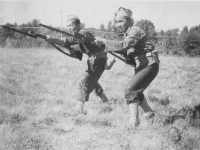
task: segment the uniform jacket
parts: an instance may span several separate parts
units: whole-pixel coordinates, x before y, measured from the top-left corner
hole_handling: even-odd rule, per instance
[[[157,56],[148,56],[147,54],[154,51],[154,46],[149,42],[146,34],[140,27],[133,25],[131,25],[127,30],[124,36],[124,39],[120,41],[114,40],[105,40],[104,45],[105,43],[106,48],[104,49],[109,52],[110,51],[112,51],[127,55],[131,54],[131,56],[135,59],[136,63],[136,69],[141,69],[156,62],[159,63],[158,56],[156,53]]]

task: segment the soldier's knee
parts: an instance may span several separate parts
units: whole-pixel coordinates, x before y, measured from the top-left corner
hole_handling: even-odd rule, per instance
[[[129,93],[136,90],[134,86],[130,84],[127,84],[125,88],[125,96],[127,92],[128,93]]]
[[[125,95],[126,103],[129,104],[134,102],[138,102],[141,103],[144,99],[144,95],[142,90],[141,89],[137,90],[132,88],[133,87],[127,86],[125,90]]]

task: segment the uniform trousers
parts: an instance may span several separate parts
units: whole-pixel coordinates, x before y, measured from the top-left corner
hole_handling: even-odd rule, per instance
[[[153,64],[146,67],[141,70],[137,71],[135,74],[126,86],[125,91],[125,95],[126,103],[129,104],[135,102],[139,102],[139,104],[144,100],[144,96],[143,92],[154,79],[157,75],[159,70],[159,64],[157,63],[153,63]]]
[[[82,77],[78,85],[77,98],[78,102],[79,101],[85,102],[89,100],[89,96],[93,89],[97,96],[101,95],[103,92],[103,90],[101,86],[98,82],[98,81],[100,78],[105,69],[104,68],[104,67],[106,63],[106,57],[104,58],[98,58],[95,56],[91,56],[87,61],[87,66],[88,66],[87,70],[83,73]]]

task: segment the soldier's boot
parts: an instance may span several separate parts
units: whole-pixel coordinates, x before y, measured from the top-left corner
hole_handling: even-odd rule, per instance
[[[133,127],[137,127],[139,124],[139,117],[138,106],[138,102],[134,102],[134,103],[129,104],[129,108],[130,114],[129,124]]]
[[[143,110],[144,112],[143,116],[144,116],[148,124],[148,125],[152,125],[155,121],[155,113],[151,108],[147,102],[146,98],[141,102],[140,106]]]
[[[80,101],[77,101],[77,103],[74,109],[75,112],[79,114],[79,113],[83,113],[84,111],[83,112],[84,102]]]
[[[102,95],[99,95],[100,100],[105,103],[106,102],[108,102],[108,99],[104,93],[100,94]]]
[[[154,111],[153,111],[147,102],[146,98],[144,98],[144,100],[140,103],[140,107],[143,109],[145,118],[148,119],[153,118],[155,115]]]

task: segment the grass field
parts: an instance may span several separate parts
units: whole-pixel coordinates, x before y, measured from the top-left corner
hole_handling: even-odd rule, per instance
[[[155,120],[152,124],[148,125],[142,114],[144,113],[140,110],[141,126],[136,130],[128,128],[128,119],[129,115],[128,108],[123,97],[125,86],[131,78],[133,74],[133,69],[118,60],[110,71],[105,71],[99,82],[102,86],[109,99],[108,105],[103,103],[91,92],[90,100],[85,107],[87,114],[83,114],[75,115],[73,111],[76,102],[75,98],[77,85],[81,74],[85,71],[87,58],[85,55],[82,61],[70,58],[54,50],[38,49],[16,49],[0,48],[0,65],[0,150],[200,150],[200,128],[199,113],[194,113],[200,102],[200,58],[190,58],[166,56],[160,56],[161,61],[159,74],[145,92],[146,97],[152,107],[158,114]],[[177,127],[181,132],[181,140],[175,143],[168,135],[168,131],[170,127]]]

